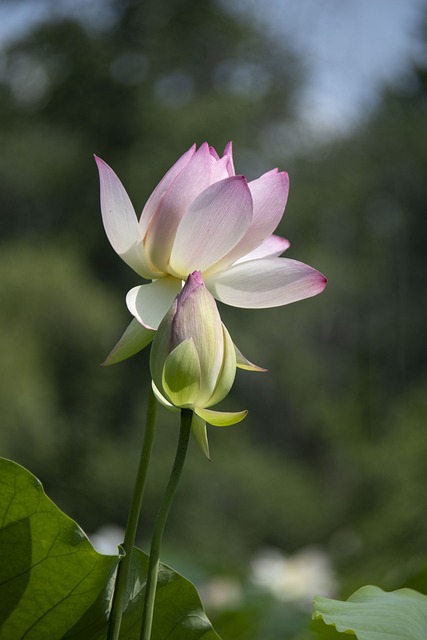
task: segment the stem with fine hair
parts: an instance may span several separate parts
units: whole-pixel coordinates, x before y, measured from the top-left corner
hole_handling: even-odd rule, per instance
[[[150,640],[153,621],[154,606],[158,576],[160,557],[160,552],[163,534],[167,518],[174,498],[184,465],[187,451],[191,428],[191,424],[193,412],[189,409],[181,409],[181,423],[179,439],[175,459],[171,473],[155,523],[151,545],[144,603],[140,640]]]
[[[127,522],[123,546],[125,554],[118,565],[108,629],[107,640],[118,640],[119,637],[128,580],[132,556],[140,514],[145,485],[154,439],[158,404],[150,384],[148,393],[146,425],[140,459]]]

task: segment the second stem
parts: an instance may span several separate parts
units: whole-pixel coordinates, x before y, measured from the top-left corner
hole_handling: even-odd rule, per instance
[[[192,417],[193,412],[189,409],[181,409],[181,423],[179,439],[174,463],[161,505],[155,522],[153,535],[151,545],[146,587],[140,640],[150,640],[153,621],[154,606],[159,568],[161,543],[166,522],[177,488],[183,468],[186,456],[190,434]]]

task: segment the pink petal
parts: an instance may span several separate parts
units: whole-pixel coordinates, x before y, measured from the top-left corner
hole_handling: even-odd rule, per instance
[[[147,254],[154,265],[160,270],[167,272],[170,255],[174,241],[176,231],[184,215],[194,200],[210,183],[211,160],[208,146],[205,142],[188,162],[172,183],[169,188],[164,194],[150,223],[146,236],[145,243]]]
[[[322,292],[326,285],[326,279],[322,274],[306,264],[286,258],[264,258],[235,265],[223,271],[214,274],[205,280],[205,284],[217,299],[232,306],[247,308],[263,308],[280,306],[310,297]]]
[[[252,223],[245,237],[246,245],[245,249],[251,245],[250,250],[254,248],[274,231],[282,218],[286,206],[289,190],[289,178],[287,173],[274,170],[268,172],[256,180],[251,181],[248,185],[252,195],[254,211]]]
[[[212,164],[211,171],[211,184],[224,179],[230,177],[229,166],[229,158],[225,156]]]
[[[123,260],[139,274],[149,279],[154,278],[156,274],[148,263],[145,254],[142,243],[142,238],[134,209],[128,195],[121,182],[113,170],[99,157],[94,156],[98,167],[100,182],[101,210],[103,223],[106,234],[113,248]]]
[[[170,261],[170,272],[185,280],[189,272],[197,270],[202,271],[217,261],[235,245],[244,234],[250,223],[252,215],[252,199],[245,178],[241,176],[234,176],[216,183],[207,188],[193,203],[182,220],[177,231]]]
[[[148,284],[135,287],[129,291],[126,297],[126,303],[131,314],[143,325],[148,329],[157,329],[161,321],[172,304],[176,296],[181,291],[181,281],[172,277],[165,277]]]
[[[222,158],[220,158],[214,148],[210,146],[210,150],[212,159],[211,180],[211,184],[218,181],[235,175],[232,154],[232,144],[230,141],[226,147]]]
[[[141,215],[140,221],[141,235],[144,236],[146,232],[152,217],[156,211],[162,197],[169,188],[175,179],[188,163],[196,151],[196,146],[194,143],[191,148],[181,156],[169,170],[161,180],[150,196],[145,205]]]
[[[229,141],[226,146],[224,150],[223,157],[227,157],[229,162],[229,175],[234,177],[235,173],[235,172],[233,160],[232,143],[232,141]]]
[[[245,255],[233,264],[237,264],[260,258],[271,257],[277,257],[289,248],[290,244],[289,240],[276,235],[271,235],[263,241],[257,248]]]
[[[214,147],[210,146],[209,149],[209,150],[211,157],[212,162],[218,161],[220,159],[219,156]]]
[[[256,180],[252,181],[248,184],[253,200],[253,215],[251,224],[240,242],[215,266],[215,270],[219,270],[235,262],[254,250],[275,230],[283,215],[287,200],[289,188],[289,182],[288,175],[284,172],[280,172],[276,169],[268,172]]]

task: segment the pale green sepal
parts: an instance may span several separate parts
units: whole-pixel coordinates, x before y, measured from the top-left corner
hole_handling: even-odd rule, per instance
[[[211,396],[207,402],[203,403],[203,406],[207,407],[215,405],[225,398],[232,386],[236,375],[236,357],[234,345],[227,329],[223,323],[221,323],[222,327],[223,351],[223,357],[222,366],[218,376],[215,388]]]
[[[180,410],[179,409],[170,403],[160,392],[153,381],[152,382],[152,389],[157,401],[164,407],[169,410],[174,412],[178,412]]]
[[[162,389],[162,378],[164,362],[170,350],[171,338],[170,328],[172,325],[174,315],[176,311],[177,301],[176,298],[171,307],[162,320],[156,332],[155,338],[152,345],[150,355],[150,369],[153,381],[154,381],[158,389]]]
[[[210,460],[209,445],[207,435],[206,422],[201,418],[193,412],[193,415],[191,424],[192,432],[197,444],[201,450],[204,455]]]
[[[215,411],[208,409],[201,409],[197,408],[193,410],[197,415],[208,423],[212,425],[221,427],[230,426],[239,422],[243,420],[246,416],[248,412],[247,410],[236,412],[225,412]]]
[[[108,366],[124,360],[134,355],[147,346],[153,339],[156,332],[146,328],[135,319],[133,319],[130,323],[125,331],[102,365],[103,366]]]
[[[261,367],[251,362],[243,355],[234,343],[234,347],[236,355],[236,365],[238,368],[248,370],[260,372],[265,372],[268,370]]]
[[[169,399],[176,407],[192,408],[199,392],[201,372],[199,357],[192,338],[188,338],[179,344],[166,358],[163,369],[162,382],[163,390]]]

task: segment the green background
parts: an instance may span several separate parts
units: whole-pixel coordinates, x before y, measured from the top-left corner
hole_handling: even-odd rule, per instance
[[[221,307],[221,314],[239,348],[251,360],[270,370],[265,375],[241,371],[223,408],[250,410],[247,420],[231,429],[210,431],[211,464],[193,446],[166,533],[165,560],[201,585],[211,576],[231,576],[242,583],[248,607],[220,614],[218,630],[225,640],[239,636],[232,626],[238,617],[244,638],[279,638],[275,625],[276,604],[265,595],[254,596],[247,582],[249,563],[261,547],[277,547],[289,555],[309,545],[320,545],[331,558],[343,596],[369,581],[385,588],[398,588],[427,558],[426,338],[427,302],[425,253],[427,244],[427,169],[426,66],[407,68],[408,83],[382,90],[377,109],[353,133],[329,143],[278,144],[275,132],[295,124],[294,93],[305,82],[303,66],[284,41],[272,41],[252,20],[234,17],[213,0],[147,1],[110,1],[109,20],[91,26],[70,18],[50,19],[7,46],[0,83],[0,283],[0,455],[18,461],[41,479],[48,495],[89,533],[108,523],[124,525],[143,432],[149,350],[108,369],[99,367],[129,321],[124,294],[140,280],[111,249],[101,225],[97,171],[91,155],[97,153],[118,172],[138,212],[162,175],[191,143],[207,140],[220,151],[232,138],[236,170],[252,179],[276,165],[291,173],[290,200],[278,232],[292,241],[287,255],[316,267],[329,278],[323,295],[288,307],[250,311]],[[140,543],[145,549],[178,436],[175,417],[162,411],[141,528]],[[270,629],[259,630],[260,610],[271,606]],[[301,611],[285,637],[299,637]]]

